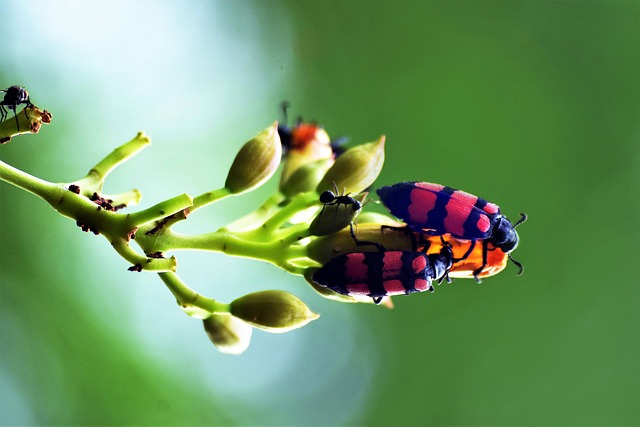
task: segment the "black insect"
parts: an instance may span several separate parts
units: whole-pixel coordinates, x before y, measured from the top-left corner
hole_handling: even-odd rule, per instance
[[[336,193],[329,190],[323,192],[320,196],[320,202],[325,205],[338,205],[342,204],[347,206],[351,206],[354,212],[360,210],[362,206],[361,202],[357,200],[353,197],[346,194],[340,195],[336,186]]]
[[[18,106],[24,104],[28,107],[34,106],[33,105],[30,100],[27,90],[23,87],[16,85],[14,85],[5,90],[0,90],[0,92],[5,92],[4,99],[0,103],[0,122],[3,122],[6,118],[8,114],[7,109],[14,111],[17,129],[19,130],[19,124],[16,111]]]
[[[336,206],[343,205],[348,208],[351,207],[352,211],[350,215],[347,208],[346,212],[350,216],[343,216],[342,221],[348,218],[349,220],[347,225],[350,227],[350,233],[352,238],[357,246],[366,246],[371,245],[376,247],[380,251],[384,251],[385,249],[380,243],[376,242],[364,241],[357,238],[354,229],[353,221],[354,217],[353,215],[362,209],[362,203],[348,194],[344,193],[340,194],[337,186],[334,181],[335,192],[328,190],[322,192],[319,199],[324,205],[319,216],[323,213],[324,209],[328,206]],[[342,224],[339,221],[338,224]]]

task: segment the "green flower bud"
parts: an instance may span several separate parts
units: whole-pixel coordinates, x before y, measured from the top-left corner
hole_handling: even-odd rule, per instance
[[[282,148],[276,121],[273,125],[261,132],[245,144],[238,153],[231,167],[226,180],[225,186],[232,193],[237,194],[253,190],[261,185],[272,176],[277,169],[279,165],[282,154]]]
[[[385,136],[381,136],[377,141],[359,145],[348,150],[336,159],[333,165],[325,175],[316,190],[319,194],[327,190],[333,190],[335,185],[348,193],[361,193],[373,183],[381,171],[384,161],[384,152]]]
[[[332,158],[328,159],[322,159],[308,163],[298,168],[286,181],[281,180],[280,191],[289,199],[293,198],[296,194],[308,192],[316,189],[317,185],[334,162]]]
[[[248,294],[233,301],[230,306],[230,313],[234,316],[244,321],[257,328],[274,333],[283,333],[303,326],[313,320],[317,319],[319,315],[310,311],[308,307],[299,299],[293,295],[283,291],[271,290]]]
[[[400,227],[404,225],[398,222],[397,220],[387,215],[375,212],[367,211],[369,212],[362,212],[358,217],[358,223],[361,224],[376,223],[380,225],[386,225]]]
[[[203,320],[204,328],[209,338],[220,352],[230,354],[242,354],[249,346],[252,333],[252,327],[244,322],[230,315],[213,315]]]

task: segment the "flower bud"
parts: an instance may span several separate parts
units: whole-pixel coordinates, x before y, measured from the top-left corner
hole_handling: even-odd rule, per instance
[[[242,354],[249,346],[252,333],[252,327],[244,322],[230,315],[213,315],[203,320],[204,328],[209,338],[220,352],[230,354]]]
[[[317,319],[319,315],[310,311],[308,307],[299,299],[293,295],[284,291],[270,290],[248,294],[233,301],[230,306],[230,313],[234,316],[244,321],[257,328],[274,333],[283,333],[303,326],[313,320]]]
[[[375,224],[392,226],[399,227],[403,227],[404,225],[388,215],[375,212],[367,211],[369,212],[362,212],[358,217],[358,224]]]
[[[243,146],[236,156],[228,174],[225,185],[232,193],[237,194],[253,190],[261,185],[272,176],[277,169],[279,165],[282,154],[282,148],[276,122],[273,125],[261,132]]]
[[[281,179],[280,190],[289,200],[297,194],[315,190],[318,184],[333,163],[333,158],[318,160],[308,163],[300,167],[294,172],[290,176],[286,181],[282,180]]]
[[[332,190],[336,186],[347,193],[360,193],[371,186],[381,171],[384,161],[384,152],[385,136],[381,136],[377,141],[359,145],[348,150],[338,158],[326,174],[318,186],[317,191],[319,194],[327,190]]]

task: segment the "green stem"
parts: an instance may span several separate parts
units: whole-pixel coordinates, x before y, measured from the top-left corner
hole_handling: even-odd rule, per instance
[[[219,201],[223,199],[232,195],[231,191],[225,187],[205,193],[198,196],[193,199],[193,205],[190,209],[191,212],[215,202]]]
[[[283,230],[275,235],[275,240],[280,240],[284,244],[288,246],[307,237],[311,236],[308,223],[302,223],[300,224],[295,224],[290,227]]]
[[[284,240],[279,240],[268,242],[260,242],[242,239],[243,233],[237,234],[219,231],[197,235],[187,235],[175,232],[169,229],[153,241],[153,248],[158,251],[177,250],[194,250],[218,252],[232,256],[256,259],[268,262],[288,271],[292,268],[288,261],[293,256],[297,258],[306,256],[306,251],[297,247],[292,247],[291,242]],[[300,274],[296,268],[295,274]],[[149,239],[153,239],[152,235]]]
[[[298,195],[291,200],[291,202],[281,209],[267,221],[263,225],[259,230],[262,235],[270,236],[287,221],[297,213],[314,205],[319,203],[317,192],[312,191],[312,192],[303,193]]]
[[[131,248],[125,239],[116,239],[110,242],[114,248],[121,256],[134,265],[139,265],[142,270],[151,271],[176,271],[177,267],[177,263],[175,257],[167,258],[148,258],[139,254]]]
[[[278,192],[272,195],[256,210],[243,217],[236,220],[220,229],[220,231],[245,231],[257,228],[272,215],[274,211],[285,198],[283,194]]]
[[[105,199],[109,199],[113,201],[112,206],[125,205],[128,207],[135,205],[139,203],[141,198],[141,193],[136,189],[130,191],[111,195],[107,194],[101,194]]]
[[[132,213],[128,215],[128,221],[130,225],[130,228],[139,227],[145,224],[160,220],[183,210],[191,207],[193,203],[193,199],[188,194],[183,194],[170,199],[166,200],[142,211]]]
[[[86,176],[80,180],[75,182],[81,189],[84,194],[96,192],[101,192],[104,181],[111,171],[146,147],[151,144],[150,138],[140,131],[132,140],[117,148],[92,168]]]
[[[169,272],[165,272],[163,273],[159,273],[158,275],[175,297],[180,305],[185,309],[189,306],[194,306],[199,308],[210,314],[228,314],[230,310],[230,304],[221,303],[213,299],[201,295],[193,290],[181,280],[178,277],[175,273]]]
[[[33,176],[14,167],[0,160],[0,179],[37,196],[51,204],[52,195],[58,187],[58,185],[52,183]]]

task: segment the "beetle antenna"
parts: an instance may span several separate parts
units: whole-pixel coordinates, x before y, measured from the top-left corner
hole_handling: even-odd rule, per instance
[[[521,219],[516,222],[513,226],[513,228],[515,228],[519,225],[526,221],[528,218],[526,214],[525,213],[521,213]]]
[[[510,254],[507,254],[508,257],[511,261],[513,263],[519,268],[519,272],[516,274],[519,276],[523,274],[524,270],[524,268],[522,264],[514,259]]]

